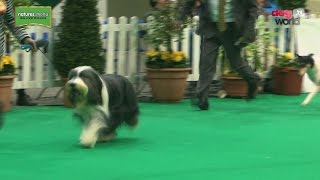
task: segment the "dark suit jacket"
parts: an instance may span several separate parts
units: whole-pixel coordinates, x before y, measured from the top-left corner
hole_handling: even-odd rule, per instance
[[[243,37],[245,42],[249,43],[255,41],[255,23],[258,15],[257,12],[257,5],[256,0],[233,0],[234,6],[234,14],[235,18],[234,29],[235,38],[237,39]],[[198,31],[200,35],[208,38],[214,36],[217,30],[213,27],[213,23],[211,17],[209,4],[209,0],[201,0],[200,13],[199,15],[200,19]],[[186,17],[191,15],[195,4],[195,0],[184,0],[181,10],[181,19],[185,19]]]

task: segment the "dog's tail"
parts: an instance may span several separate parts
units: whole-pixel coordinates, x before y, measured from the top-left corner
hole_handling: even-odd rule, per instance
[[[4,122],[3,115],[4,108],[2,102],[0,102],[0,130],[2,127]]]

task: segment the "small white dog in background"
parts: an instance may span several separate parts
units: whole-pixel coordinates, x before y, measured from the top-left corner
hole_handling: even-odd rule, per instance
[[[307,74],[309,78],[315,85],[316,86],[313,92],[310,92],[306,98],[304,100],[301,105],[304,106],[306,106],[314,97],[319,91],[320,89],[320,67],[317,65],[316,64],[312,56],[314,55],[312,54],[307,55],[309,56],[300,56],[296,54],[297,58],[297,61],[301,63],[301,64],[305,66],[300,70],[300,75],[302,75]]]

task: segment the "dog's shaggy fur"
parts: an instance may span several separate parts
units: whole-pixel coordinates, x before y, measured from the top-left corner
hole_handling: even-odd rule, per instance
[[[301,56],[297,54],[296,55],[297,59],[296,59],[298,62],[302,64],[303,68],[302,67],[300,71],[300,75],[302,75],[307,74],[309,78],[316,86],[315,90],[313,92],[309,93],[307,97],[304,100],[301,105],[304,106],[306,106],[313,98],[319,90],[320,88],[320,67],[317,66],[312,56],[314,55],[312,54],[307,55],[309,56]]]
[[[83,146],[93,148],[97,141],[106,141],[110,140],[115,136],[116,130],[121,124],[126,124],[132,127],[136,126],[138,123],[138,119],[139,109],[136,95],[132,84],[125,77],[118,75],[100,75],[92,68],[88,66],[81,66],[74,69],[69,72],[68,82],[66,84],[66,88],[67,96],[71,103],[73,103],[75,116],[79,118],[83,126],[82,132],[80,136],[80,142]]]

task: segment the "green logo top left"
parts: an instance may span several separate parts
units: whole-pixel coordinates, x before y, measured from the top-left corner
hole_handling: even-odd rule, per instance
[[[15,8],[15,20],[16,26],[31,25],[35,25],[44,26],[50,28],[51,28],[52,24],[52,10],[51,6],[19,6]]]

